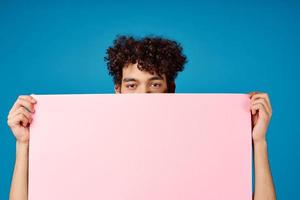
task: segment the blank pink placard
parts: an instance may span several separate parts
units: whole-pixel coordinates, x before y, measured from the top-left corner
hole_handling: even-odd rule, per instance
[[[245,94],[87,94],[83,95],[34,95],[38,102],[35,106],[36,111],[30,130],[29,165],[29,200],[81,200],[85,199],[110,200],[236,200],[248,200],[252,199],[251,131],[250,98]]]

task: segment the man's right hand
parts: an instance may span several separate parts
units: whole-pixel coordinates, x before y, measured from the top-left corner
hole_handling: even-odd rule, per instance
[[[38,103],[37,102],[32,96],[19,96],[18,98],[12,107],[8,115],[7,122],[13,133],[17,141],[18,142],[28,144],[29,142],[29,128],[30,124],[32,121],[32,115],[34,112],[34,104]]]

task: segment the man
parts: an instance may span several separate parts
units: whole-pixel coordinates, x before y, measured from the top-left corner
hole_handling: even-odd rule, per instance
[[[182,47],[177,42],[159,37],[148,37],[137,39],[133,37],[119,36],[114,42],[112,47],[107,48],[107,54],[106,59],[109,73],[113,78],[115,86],[115,93],[175,93],[176,86],[175,81],[178,72],[183,71],[186,61],[186,57],[182,52]],[[255,200],[275,200],[276,196],[268,159],[266,134],[272,114],[272,110],[270,100],[266,93],[253,92],[248,94],[251,101],[251,110],[253,125],[252,133],[254,153],[255,183],[253,198]],[[34,104],[37,103],[32,96],[19,96],[9,113],[8,118],[8,123],[16,139],[16,159],[13,177],[11,185],[10,200],[24,200],[28,199],[28,160],[29,138],[29,127],[32,120],[32,113],[34,113]]]

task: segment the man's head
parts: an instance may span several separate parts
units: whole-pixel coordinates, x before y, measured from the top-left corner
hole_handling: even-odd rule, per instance
[[[107,49],[105,60],[110,74],[113,78],[115,86],[115,93],[174,93],[176,87],[175,82],[178,72],[183,71],[185,62],[187,62],[186,57],[182,52],[182,48],[178,42],[160,37],[146,37],[139,39],[129,36],[119,36],[114,41],[113,45]]]

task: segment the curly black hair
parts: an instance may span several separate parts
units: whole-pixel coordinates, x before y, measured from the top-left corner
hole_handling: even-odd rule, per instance
[[[174,82],[177,76],[178,72],[183,71],[184,65],[187,61],[186,56],[182,52],[183,50],[181,46],[178,42],[172,40],[157,36],[147,36],[142,38],[138,38],[131,36],[119,35],[114,41],[112,46],[107,49],[105,59],[109,73],[113,78],[115,84],[121,84],[122,76],[122,71],[123,67],[130,63],[133,64],[137,63],[140,70],[149,72],[149,73],[153,74],[154,72],[160,76],[164,74],[166,75],[168,87],[172,83]]]

